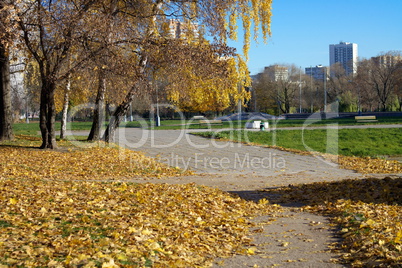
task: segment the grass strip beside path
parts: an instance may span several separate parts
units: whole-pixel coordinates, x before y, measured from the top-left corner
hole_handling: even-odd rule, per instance
[[[245,128],[246,123],[251,121],[241,120],[243,121],[223,121],[222,124],[216,125],[213,124],[209,125],[201,125],[198,120],[161,120],[161,126],[155,127],[155,122],[143,119],[141,120],[135,120],[131,122],[122,122],[120,127],[135,128],[152,128],[156,130],[169,130],[192,129],[214,129],[229,128],[240,129]],[[378,117],[376,122],[370,122],[356,123],[355,118],[339,118],[318,120],[316,119],[308,119],[304,120],[300,119],[294,119],[262,120],[265,122],[269,122],[270,126],[275,126],[276,128],[287,127],[301,127],[306,126],[310,127],[319,126],[326,126],[330,124],[337,124],[340,126],[363,125],[390,124],[402,124],[402,117]],[[34,135],[38,135],[39,129],[39,123],[36,121],[31,121],[29,124],[25,123],[17,123],[13,125],[14,131],[17,134]],[[67,123],[67,129],[75,131],[84,130],[90,130],[92,125],[91,121],[84,122],[78,121]],[[60,122],[56,122],[55,127],[56,130],[60,130]],[[105,120],[105,127],[108,123]]]

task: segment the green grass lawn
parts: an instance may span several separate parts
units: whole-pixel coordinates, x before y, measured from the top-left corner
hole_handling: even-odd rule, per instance
[[[402,131],[400,128],[390,129],[369,129],[364,129],[314,130],[310,129],[300,130],[278,130],[270,132],[250,131],[231,131],[219,132],[216,137],[250,142],[267,145],[273,145],[306,151],[312,150],[316,151],[349,156],[369,156],[373,157],[390,156],[402,156]],[[32,122],[28,124],[24,123],[13,124],[14,132],[17,135],[40,136],[38,122]],[[197,129],[202,128],[207,129],[208,127],[195,124],[180,126],[181,120],[167,120],[162,122],[161,126],[154,129],[182,129],[180,128]],[[314,126],[334,123],[341,125],[355,125],[354,120],[344,119],[331,119],[329,120],[320,121]],[[68,124],[68,129],[75,130],[90,130],[92,122],[73,122]],[[307,121],[303,120],[280,120],[276,127],[301,126]],[[238,128],[238,122],[223,122],[223,125],[213,125],[213,128]],[[401,123],[401,118],[386,118],[380,121],[384,124]],[[122,123],[122,127],[142,127],[139,121]],[[210,137],[214,136],[213,132],[200,133],[198,134]],[[58,121],[55,126],[56,130],[60,130],[60,124]],[[240,126],[244,126],[245,122],[241,122]],[[146,126],[143,121],[142,126]]]
[[[29,123],[17,123],[13,124],[13,131],[15,135],[22,135],[35,136],[39,136],[39,134],[38,132],[40,131],[39,124],[38,122],[31,122]]]
[[[29,123],[17,123],[13,124],[13,130],[15,135],[23,135],[36,136],[40,136],[40,132],[39,123],[38,121],[32,121]],[[71,122],[67,124],[67,128],[71,130],[90,130],[92,125],[92,122]],[[60,122],[56,122],[55,125],[56,132],[60,130],[61,126]]]
[[[242,121],[222,122],[222,124],[213,124],[209,126],[205,125],[200,125],[196,120],[162,120],[160,127],[154,127],[154,122],[147,120],[141,120],[143,121],[123,122],[121,123],[120,127],[137,128],[150,128],[162,130],[187,129],[213,129],[230,128],[239,129],[244,128],[247,121]],[[356,123],[354,119],[342,119],[312,120],[267,120],[271,126],[276,126],[277,128],[286,127],[302,127],[303,125],[316,126],[324,126],[330,124],[346,125],[389,124],[402,124],[402,117],[388,117],[384,118],[378,118],[378,122],[362,123]],[[32,121],[28,124],[24,123],[18,123],[14,124],[14,131],[17,135],[21,134],[34,136],[38,136],[39,128],[39,123],[36,121]],[[68,129],[75,130],[90,130],[91,128],[92,122],[70,122],[67,126]],[[60,122],[56,122],[55,126],[56,130],[60,130]]]
[[[402,117],[387,117],[381,118],[381,117],[375,122],[370,122],[356,123],[355,118],[338,118],[322,120],[311,119],[305,120],[298,119],[286,120],[283,119],[279,120],[265,120],[272,126],[276,126],[277,128],[284,127],[301,127],[305,125],[312,126],[324,126],[329,124],[348,125],[358,125],[381,124],[402,124]],[[144,121],[140,122],[139,121],[129,122],[122,123],[122,126],[129,127],[154,127],[154,129],[159,129],[163,130],[170,129],[208,129],[209,126],[201,125],[195,120],[161,120],[161,126],[156,127],[148,121]],[[229,122],[225,121],[220,124],[213,124],[209,127],[212,129],[229,128],[233,128],[237,129],[244,128],[247,121],[243,120],[241,121],[233,121]]]
[[[388,129],[369,129],[343,129],[327,130],[323,129],[299,130],[278,130],[269,132],[265,131],[225,131],[217,133],[212,132],[196,133],[201,136],[228,139],[236,141],[248,142],[265,145],[277,146],[305,151],[315,151],[348,156],[373,157],[402,156],[402,131],[400,128]]]
[[[330,124],[334,124],[336,123],[340,125],[361,125],[384,124],[402,124],[402,117],[377,117],[377,121],[375,122],[360,122],[358,124],[354,118],[337,118],[321,120],[312,119],[304,120],[297,119],[289,120],[281,120],[277,121],[277,126],[280,127],[284,127],[303,126],[304,124],[317,126]],[[274,123],[276,122],[271,122]]]

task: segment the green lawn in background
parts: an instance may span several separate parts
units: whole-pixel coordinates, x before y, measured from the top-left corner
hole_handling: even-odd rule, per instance
[[[13,124],[13,129],[14,135],[22,135],[35,136],[39,136],[39,130],[40,132],[39,123],[37,122],[32,122],[28,123],[17,123]]]
[[[143,121],[123,122],[120,127],[132,127],[136,128],[140,127],[147,128],[151,127],[151,128],[163,130],[186,129],[205,129],[212,128],[210,129],[232,128],[239,129],[244,128],[247,122],[246,120],[229,122],[225,121],[220,124],[211,124],[210,126],[204,125],[200,125],[198,121],[194,120],[161,120],[161,126],[157,127],[154,126],[154,122],[147,120],[141,120]],[[309,126],[324,126],[329,124],[348,125],[359,125],[382,124],[402,124],[402,117],[388,117],[384,118],[378,118],[377,122],[369,122],[357,123],[354,118],[340,118],[321,120],[311,119],[305,120],[297,119],[287,120],[283,119],[279,120],[267,120],[263,122],[269,122],[270,126],[274,126],[278,128],[285,127],[301,127],[306,125]]]
[[[139,128],[150,128],[162,130],[177,129],[206,129],[210,128],[213,129],[230,128],[239,129],[244,128],[247,121],[242,121],[222,122],[222,124],[212,124],[210,127],[206,125],[201,125],[195,120],[161,120],[161,126],[157,127],[153,126],[155,122],[148,120],[140,120],[142,121],[124,122],[121,123],[120,127]],[[302,120],[298,119],[288,120],[268,120],[263,122],[269,122],[270,126],[279,128],[284,127],[301,127],[305,125],[310,126],[324,126],[329,124],[348,125],[388,124],[402,124],[402,117],[389,117],[383,118],[379,117],[377,122],[372,122],[358,123],[352,118],[343,119],[335,118],[337,119],[318,120]],[[25,123],[18,123],[14,124],[14,132],[17,134],[39,136],[39,125],[38,121],[31,121],[29,124]],[[72,122],[68,123],[67,128],[73,130],[90,130],[91,128],[92,122],[88,121],[89,122]],[[56,122],[55,126],[56,130],[60,130],[60,122]]]
[[[305,151],[315,151],[348,156],[373,157],[398,156],[402,155],[402,128],[388,128],[378,129],[368,128],[366,129],[320,129],[292,130],[260,131],[239,131],[235,130],[231,131],[195,133],[198,135],[208,137],[229,139],[236,141],[242,141],[265,145],[272,145]]]
[[[332,130],[320,129],[290,130],[278,130],[270,132],[264,131],[227,131],[218,133],[217,138],[222,138],[253,142],[254,143],[269,145],[274,145],[306,151],[311,150],[349,156],[369,156],[373,157],[390,156],[402,156],[402,128],[388,129],[368,129],[346,129]],[[13,125],[15,135],[27,135],[40,137],[39,126],[38,122],[33,122],[29,123],[18,123]],[[184,128],[195,129],[202,128],[206,129],[209,127],[196,124],[182,126],[180,120],[167,120],[161,122],[162,126],[153,129],[180,129]],[[329,124],[338,123],[338,125],[359,125],[352,119],[331,119],[319,121],[315,126]],[[72,130],[90,130],[92,122],[70,122],[67,127]],[[282,127],[301,126],[307,122],[304,120],[280,120],[276,126],[278,128]],[[225,122],[221,125],[213,125],[213,128],[238,128],[238,121],[234,122]],[[380,123],[385,124],[402,123],[401,117],[397,118],[387,118],[379,119]],[[140,127],[141,123],[137,121],[132,122],[123,122],[121,127]],[[197,133],[209,137],[214,136],[213,132]],[[150,124],[145,121],[141,125],[147,128]],[[56,122],[56,130],[60,130],[60,123]],[[245,121],[241,121],[240,127],[244,127]],[[271,128],[273,124],[271,121]]]
[[[36,136],[40,136],[40,132],[39,123],[38,121],[32,121],[29,123],[17,123],[13,124],[13,130],[15,135],[23,135]],[[67,124],[67,128],[71,130],[77,131],[82,130],[90,130],[92,125],[92,122],[71,122]],[[56,131],[59,131],[61,127],[60,122],[56,122],[55,127]]]

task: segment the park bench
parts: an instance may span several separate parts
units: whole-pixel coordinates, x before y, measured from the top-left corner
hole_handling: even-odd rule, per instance
[[[202,115],[198,116],[193,116],[192,120],[205,120],[207,119],[203,116]]]
[[[245,126],[245,128],[250,129],[261,129],[261,126],[265,127],[263,128],[267,130],[269,129],[269,124],[270,123],[266,122],[261,123],[261,121],[254,121],[252,122],[247,122]]]
[[[376,116],[355,116],[356,123],[357,122],[377,122],[378,120],[377,121]]]
[[[222,124],[222,120],[200,120],[199,123],[201,125],[210,125],[214,124],[215,125]]]
[[[261,121],[253,121],[251,122],[247,122],[245,126],[248,129],[260,129],[260,127]]]

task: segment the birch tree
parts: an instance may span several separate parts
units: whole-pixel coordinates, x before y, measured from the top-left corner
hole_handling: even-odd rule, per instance
[[[9,59],[8,54],[4,45],[0,43],[0,141],[6,140],[10,140],[13,138],[12,123],[11,101],[10,78],[10,70]]]
[[[132,82],[123,99],[118,105],[106,130],[104,136],[105,141],[112,141],[114,132],[137,94],[149,88],[149,77],[157,66],[152,64],[151,59],[155,53],[160,53],[159,48],[163,48],[169,39],[169,20],[174,19],[182,21],[184,25],[197,25],[199,35],[208,37],[213,43],[224,44],[230,39],[237,39],[239,21],[244,33],[244,43],[243,56],[246,61],[252,32],[256,40],[260,33],[265,41],[270,34],[271,0],[261,0],[219,1],[215,0],[199,1],[186,0],[182,1],[170,0],[89,0],[47,1],[43,0],[23,1],[18,6],[14,0],[4,0],[18,11],[18,24],[26,49],[38,64],[41,84],[40,105],[40,127],[42,138],[41,148],[56,148],[55,131],[55,97],[57,85],[66,79],[72,71],[87,63],[89,59],[93,59],[103,54],[110,56],[112,61],[120,61],[115,56],[121,55],[122,63],[131,62],[120,75],[128,75]],[[201,60],[190,53],[187,55],[195,61]],[[245,77],[237,80],[248,81],[244,71],[239,71]],[[65,68],[70,58],[72,67]],[[83,49],[75,49],[79,45]],[[72,50],[80,52],[72,54]],[[87,50],[89,44],[93,47]]]
[[[237,39],[238,24],[240,20],[244,31],[244,47],[242,52],[246,61],[252,32],[254,32],[254,38],[258,38],[258,33],[262,33],[264,40],[270,35],[271,0],[263,0],[219,1],[215,0],[201,1],[187,1],[143,0],[134,2],[125,1],[120,8],[124,7],[124,13],[130,24],[128,36],[131,36],[130,46],[135,55],[133,67],[136,78],[135,82],[127,93],[125,98],[117,107],[105,132],[104,139],[108,141],[113,141],[114,133],[137,93],[149,87],[149,78],[154,68],[151,63],[152,54],[159,48],[165,46],[167,37],[166,32],[169,19],[180,19],[184,25],[196,25],[200,29],[199,34],[207,36],[213,36],[217,43],[224,43],[229,39]],[[196,57],[196,53],[189,56],[195,61],[203,60]],[[245,76],[241,81],[248,81]],[[206,98],[209,94],[203,94]],[[209,100],[204,100],[207,104]]]
[[[12,10],[12,6],[6,3],[0,2],[0,141],[13,139],[13,135],[12,124],[13,123],[11,101],[10,75],[10,71],[9,48],[13,45],[14,39],[15,41],[13,31],[15,18],[13,17]]]

